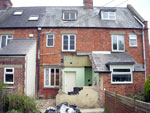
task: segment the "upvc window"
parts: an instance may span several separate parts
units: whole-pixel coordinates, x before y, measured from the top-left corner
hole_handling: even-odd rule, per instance
[[[47,39],[46,46],[49,47],[54,47],[54,35],[53,34],[49,34],[48,36],[47,34]]]
[[[111,66],[111,73],[112,71],[111,76],[111,83],[117,84],[122,83],[133,83],[132,70],[133,70],[132,66]]]
[[[108,12],[102,11],[101,14],[102,20],[116,20],[116,12]]]
[[[61,37],[63,38],[62,43],[62,51],[75,51],[76,49],[76,36],[75,35],[71,35],[65,34]]]
[[[114,35],[110,36],[112,37],[112,51],[119,52],[124,52],[125,50],[124,36],[122,35]]]
[[[14,68],[4,68],[4,83],[9,84],[14,84]]]
[[[137,47],[137,36],[135,35],[129,35],[129,45],[132,47]]]
[[[45,68],[44,71],[44,87],[58,87],[59,86],[60,74],[60,70],[55,68]]]
[[[1,35],[0,44],[0,48],[2,48],[12,41],[13,40],[13,36],[11,35]]]
[[[77,12],[75,11],[63,11],[63,20],[68,21],[75,21],[77,18]]]

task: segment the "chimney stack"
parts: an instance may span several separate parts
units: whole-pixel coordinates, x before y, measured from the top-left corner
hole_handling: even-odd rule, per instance
[[[89,9],[93,9],[93,0],[83,0],[84,8]]]
[[[12,6],[13,5],[11,1],[12,0],[0,0],[0,10],[3,10],[7,9],[7,8]]]

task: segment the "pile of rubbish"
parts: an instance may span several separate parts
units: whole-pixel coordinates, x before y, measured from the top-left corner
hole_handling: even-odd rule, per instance
[[[68,103],[66,102],[63,103],[56,106],[56,110],[55,108],[49,108],[43,113],[81,113],[79,109],[78,110],[77,106],[78,105],[72,104],[68,106]]]

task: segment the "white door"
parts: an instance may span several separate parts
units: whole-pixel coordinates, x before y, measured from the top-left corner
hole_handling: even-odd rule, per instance
[[[65,92],[67,93],[73,91],[73,89],[76,85],[76,72],[65,72]]]

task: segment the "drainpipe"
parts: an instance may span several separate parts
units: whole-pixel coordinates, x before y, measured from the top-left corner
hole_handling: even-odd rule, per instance
[[[41,30],[42,30],[41,27],[38,27],[37,31],[38,29],[38,42],[37,46],[38,52],[38,59],[37,63],[38,67],[37,72],[38,70],[37,75],[37,96],[39,99],[39,86],[40,72],[40,42]]]
[[[141,22],[135,15],[134,17],[142,26],[142,34],[143,48],[143,55],[144,59],[143,57],[144,62],[143,65],[144,63],[145,76],[145,82],[147,78],[146,73],[146,61],[145,48],[145,35],[144,37],[145,32],[144,34],[145,26],[143,23],[144,22]]]

